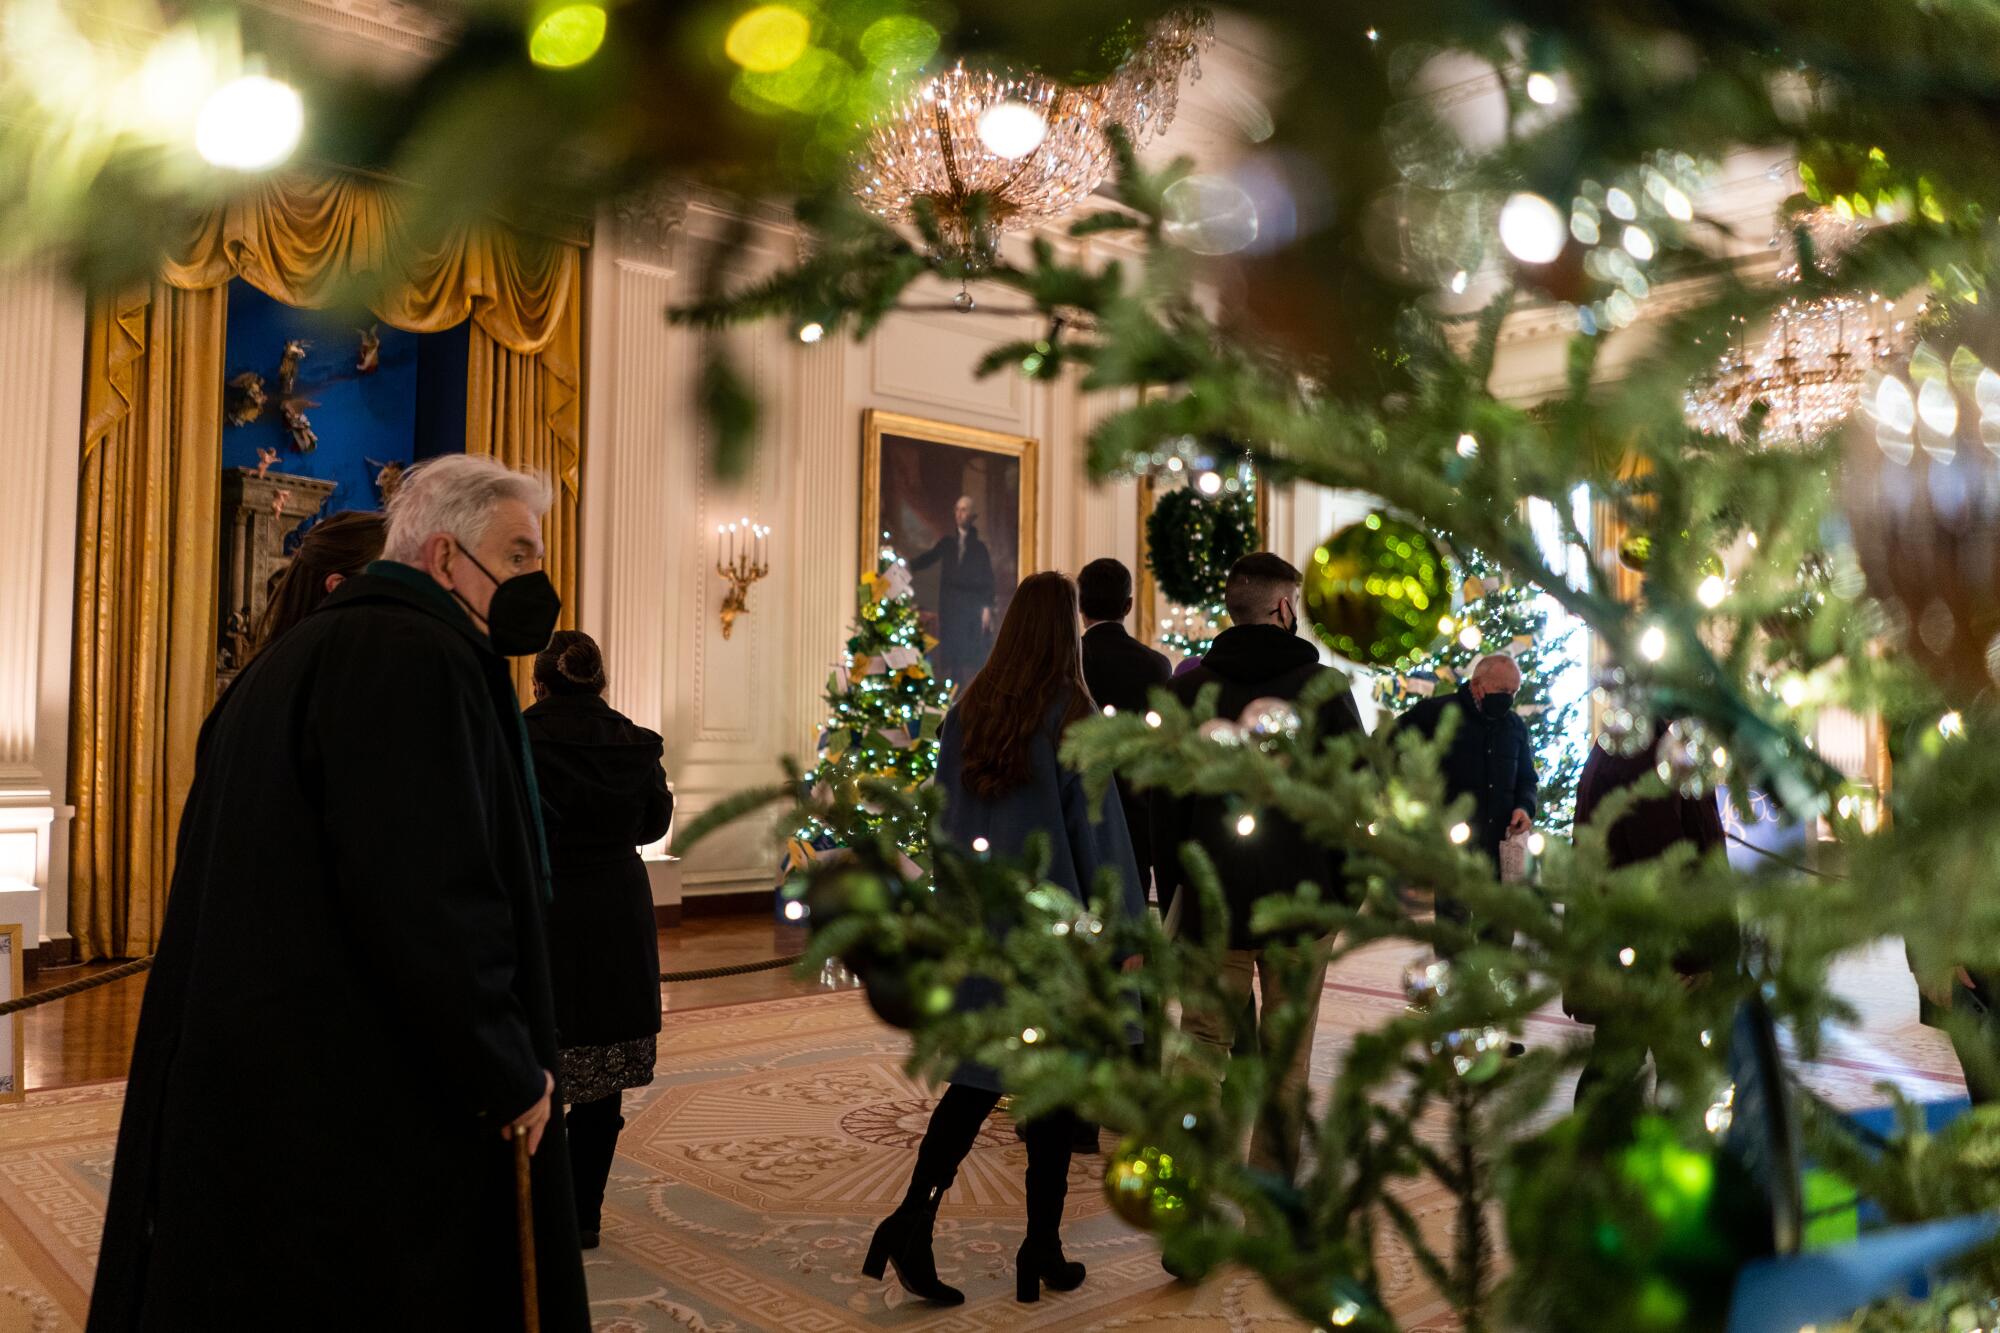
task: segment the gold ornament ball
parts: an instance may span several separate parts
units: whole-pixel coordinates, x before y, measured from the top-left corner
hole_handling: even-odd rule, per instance
[[[1304,580],[1305,613],[1323,642],[1336,653],[1361,665],[1402,668],[1428,656],[1446,635],[1439,622],[1452,612],[1453,576],[1436,541],[1419,527],[1381,513],[1374,513],[1330,537],[1315,550]]]
[[[1107,1163],[1104,1178],[1105,1194],[1114,1212],[1133,1225],[1152,1230],[1168,1228],[1185,1219],[1191,1210],[1194,1187],[1171,1152],[1127,1139]]]

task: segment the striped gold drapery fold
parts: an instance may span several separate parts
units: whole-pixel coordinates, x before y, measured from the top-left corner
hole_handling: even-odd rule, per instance
[[[77,592],[71,718],[71,799],[77,810],[71,845],[71,928],[84,958],[150,953],[161,923],[180,814],[191,778],[196,738],[210,704],[215,680],[217,559],[225,289],[186,291],[156,285],[106,298],[91,312],[86,383],[86,425],[79,489]]]
[[[284,175],[203,217],[186,247],[150,285],[95,297],[90,315],[81,467],[72,728],[70,924],[83,958],[136,956],[155,948],[171,875],[180,811],[192,779],[195,745],[214,688],[225,326],[228,282],[237,276],[285,304],[309,308],[360,300],[385,324],[412,332],[440,332],[470,319],[465,449],[543,473],[556,492],[545,526],[550,575],[569,609],[575,601],[580,432],[583,255],[579,246],[497,228],[468,229],[434,242],[414,235],[399,189],[347,174]]]
[[[563,598],[561,628],[574,628],[577,602],[578,515],[581,454],[578,446],[581,397],[579,321],[571,321],[567,331],[559,331],[539,355],[525,355],[492,338],[476,323],[471,331],[467,367],[467,449],[475,453],[489,453],[515,468],[533,471],[548,479],[555,500],[543,523],[546,571]],[[514,664],[515,684],[520,697],[529,697],[531,660],[519,658]],[[580,265],[573,280],[581,283]]]

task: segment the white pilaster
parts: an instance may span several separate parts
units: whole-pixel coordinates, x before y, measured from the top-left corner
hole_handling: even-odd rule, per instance
[[[0,888],[12,889],[7,901],[20,903],[20,881],[34,886],[21,922],[36,943],[68,937],[66,788],[75,529],[85,320],[83,297],[52,271],[31,268],[0,276],[0,491]]]

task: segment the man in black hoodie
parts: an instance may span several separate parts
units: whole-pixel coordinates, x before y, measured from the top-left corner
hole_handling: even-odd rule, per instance
[[[1252,975],[1260,972],[1266,1008],[1285,1000],[1264,953],[1265,940],[1253,935],[1249,921],[1258,898],[1291,894],[1302,881],[1313,882],[1328,896],[1345,893],[1342,853],[1312,841],[1296,823],[1273,812],[1257,812],[1247,834],[1224,798],[1176,797],[1156,789],[1151,804],[1155,873],[1171,931],[1183,938],[1205,941],[1211,928],[1228,934],[1225,979],[1232,1001],[1221,1014],[1189,1009],[1183,1013],[1182,1029],[1204,1045],[1227,1053],[1235,1040],[1236,1015],[1248,1012]],[[1169,686],[1184,703],[1193,704],[1206,686],[1218,686],[1217,716],[1236,719],[1251,702],[1265,698],[1296,699],[1314,678],[1326,671],[1313,644],[1298,636],[1301,573],[1276,554],[1261,552],[1244,557],[1232,567],[1225,588],[1225,606],[1231,622],[1196,668],[1176,678]],[[1198,841],[1216,866],[1229,915],[1225,922],[1204,922],[1181,860],[1181,844]],[[1351,692],[1341,692],[1322,708],[1317,728],[1322,738],[1363,729]],[[1283,1082],[1288,1091],[1305,1083],[1310,1055],[1310,1040],[1299,1044]],[[1261,1125],[1250,1152],[1253,1163],[1269,1167],[1278,1164],[1267,1126]],[[1317,1016],[1324,965],[1301,998],[1307,1009],[1307,1032]]]

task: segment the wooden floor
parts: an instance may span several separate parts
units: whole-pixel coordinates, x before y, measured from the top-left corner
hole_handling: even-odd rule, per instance
[[[25,1086],[30,1092],[125,1077],[145,983],[144,973],[26,1011],[22,1017],[26,1067]],[[699,971],[796,954],[805,946],[803,929],[777,925],[770,917],[763,916],[696,919],[660,933],[661,966],[667,972]],[[713,980],[670,984],[663,988],[664,1006],[668,1012],[812,993],[826,988],[816,980],[800,980],[787,968]],[[105,970],[105,966],[43,969],[28,994]]]

